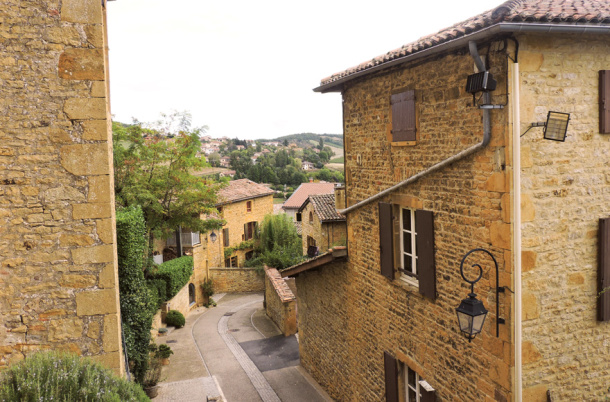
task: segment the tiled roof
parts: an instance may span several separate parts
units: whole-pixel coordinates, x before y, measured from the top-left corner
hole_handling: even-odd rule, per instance
[[[309,202],[311,202],[318,218],[323,222],[334,221],[345,221],[345,216],[338,213],[335,207],[335,194],[321,194],[319,195],[311,195],[298,211],[301,212]]]
[[[334,193],[334,183],[312,183],[310,182],[301,184],[294,192],[290,198],[282,205],[284,209],[291,208],[296,209],[300,208],[310,195],[323,194],[329,194]]]
[[[230,181],[228,186],[218,191],[217,195],[218,201],[217,205],[221,205],[244,200],[250,199],[273,194],[273,190],[263,185],[254,182],[248,179],[239,179],[241,180]]]
[[[321,80],[321,87],[349,76],[395,60],[415,54],[419,52],[502,23],[526,23],[551,25],[555,24],[610,26],[610,1],[606,0],[509,0],[493,9],[451,26],[431,35],[423,37],[418,40],[341,72]]]

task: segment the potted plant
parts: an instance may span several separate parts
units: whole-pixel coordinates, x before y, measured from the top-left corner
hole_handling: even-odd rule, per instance
[[[144,376],[144,379],[142,383],[143,388],[147,396],[152,399],[156,397],[158,393],[158,383],[160,379],[161,375],[161,364],[160,359],[156,357],[152,357],[149,362],[149,366]]]
[[[170,362],[170,357],[173,353],[173,352],[170,347],[166,344],[160,344],[158,348],[158,352],[157,350],[156,355],[160,360],[162,365],[168,365]]]

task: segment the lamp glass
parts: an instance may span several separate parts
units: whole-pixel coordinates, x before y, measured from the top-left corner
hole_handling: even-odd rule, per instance
[[[565,113],[549,111],[545,127],[544,134],[544,138],[549,140],[560,141],[565,141],[570,115],[569,113]]]
[[[210,238],[213,244],[216,241],[217,237],[218,236],[214,233],[216,232],[212,232],[210,235]]]
[[[475,293],[470,293],[469,298],[462,300],[461,304],[456,310],[460,330],[467,335],[469,339],[471,339],[482,330],[485,319],[488,312],[481,301],[477,299]]]

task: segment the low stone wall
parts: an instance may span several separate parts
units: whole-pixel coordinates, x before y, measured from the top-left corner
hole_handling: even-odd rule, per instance
[[[254,292],[263,291],[265,288],[264,279],[263,275],[257,273],[255,268],[210,268],[209,271],[211,280],[212,278],[215,293],[236,292]]]
[[[170,310],[176,310],[182,313],[186,318],[190,310],[190,309],[196,307],[196,304],[191,305],[189,301],[189,284],[193,283],[194,275],[192,275],[188,283],[170,300],[162,304],[162,306],[153,317],[152,327],[151,330],[153,335],[158,335],[158,329],[166,326],[164,322],[166,313]]]
[[[294,335],[297,331],[297,312],[296,297],[280,274],[277,269],[265,267],[265,289],[266,311],[267,315],[273,320],[285,336]]]

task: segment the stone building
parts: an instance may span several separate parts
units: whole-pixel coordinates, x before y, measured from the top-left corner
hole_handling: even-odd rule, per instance
[[[303,255],[308,254],[309,247],[314,247],[320,252],[325,252],[334,246],[344,246],[347,238],[346,221],[345,217],[337,212],[335,200],[335,194],[321,194],[309,196],[298,212],[301,216],[301,233],[303,241]]]
[[[306,183],[302,183],[284,203],[282,206],[283,211],[295,220],[300,222],[300,218],[297,217],[297,213],[303,204],[310,195],[323,194],[330,194],[334,193],[335,183],[315,183],[310,178],[310,182]]]
[[[92,357],[121,374],[124,370],[121,347],[115,226],[106,29],[106,2],[98,0],[59,0],[39,1],[7,0],[2,2],[0,30],[0,81],[1,85],[0,126],[0,368],[19,361],[29,354],[42,349],[64,350]]]
[[[322,80],[317,92],[341,92],[343,99],[346,189],[348,240],[348,261],[310,264],[283,274],[297,276],[301,363],[335,400],[431,401],[436,400],[491,401],[602,400],[610,395],[610,350],[609,295],[597,296],[604,278],[610,278],[608,219],[610,215],[610,113],[608,109],[610,56],[610,3],[597,0],[564,0],[558,1],[510,0],[496,8]],[[463,257],[476,247],[488,250],[498,263],[500,292],[496,293],[496,274],[491,256],[476,251],[465,260],[464,277],[474,281],[480,264],[483,276],[473,289],[489,311],[481,332],[471,342],[460,332],[455,309],[471,290],[459,271]],[[559,140],[568,116],[549,112],[569,113],[566,141],[548,141],[544,136]]]
[[[239,267],[243,266],[244,261],[252,256],[253,247],[244,247],[243,242],[253,239],[256,228],[263,219],[265,215],[273,213],[273,190],[263,185],[254,182],[248,179],[242,179],[229,182],[228,186],[218,192],[218,202],[216,206],[221,217],[227,222],[218,233],[208,235],[205,240],[207,248],[207,267]],[[230,248],[233,250],[225,256],[225,251]]]

